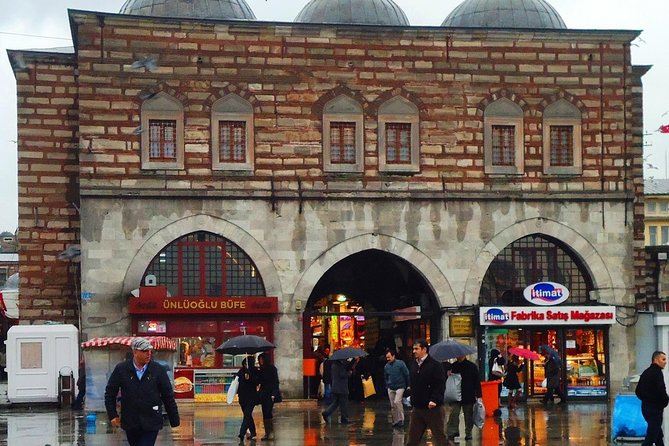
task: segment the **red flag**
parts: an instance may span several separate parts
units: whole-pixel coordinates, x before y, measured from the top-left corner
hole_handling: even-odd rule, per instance
[[[669,134],[669,124],[667,125],[661,125],[658,130],[659,130],[660,133]]]

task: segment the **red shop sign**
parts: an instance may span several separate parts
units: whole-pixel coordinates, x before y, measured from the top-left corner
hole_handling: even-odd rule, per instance
[[[259,297],[255,296],[241,297],[207,297],[203,298],[148,296],[140,294],[138,298],[130,297],[128,308],[129,314],[177,314],[181,315],[188,314],[278,314],[278,297]]]

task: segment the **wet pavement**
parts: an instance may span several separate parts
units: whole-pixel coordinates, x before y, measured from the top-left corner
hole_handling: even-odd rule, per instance
[[[462,437],[455,440],[461,445],[484,446],[503,445],[544,446],[579,445],[596,446],[610,444],[611,405],[607,403],[574,403],[546,408],[537,402],[529,402],[512,411],[502,406],[500,418],[487,418],[483,429],[474,428],[474,440],[465,442]],[[322,407],[314,401],[287,401],[275,407],[275,425],[276,437],[272,442],[246,441],[247,445],[261,445],[265,443],[279,446],[342,445],[362,446],[367,445],[400,446],[405,444],[407,429],[393,429],[390,425],[389,405],[384,399],[350,403],[350,425],[341,425],[333,415],[331,423],[324,423],[320,414]],[[56,408],[16,406],[0,406],[0,445],[20,446],[69,445],[127,445],[123,431],[109,427],[105,413],[98,413],[95,424],[88,424],[84,411],[60,410]],[[179,402],[182,425],[174,429],[167,426],[159,434],[157,445],[236,445],[241,416],[240,406],[215,403]],[[264,433],[259,406],[254,413],[259,435]],[[429,437],[423,444],[433,445]],[[407,424],[410,411],[406,410]],[[464,434],[464,424],[459,431]]]

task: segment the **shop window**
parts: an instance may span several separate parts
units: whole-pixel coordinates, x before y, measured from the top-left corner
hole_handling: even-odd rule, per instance
[[[649,232],[649,244],[650,246],[654,246],[658,245],[657,240],[657,226],[649,226],[648,230]]]
[[[563,98],[545,107],[543,123],[543,162],[545,174],[582,174],[581,111]]]
[[[254,263],[240,247],[230,241],[216,235],[204,232],[197,232],[178,239],[163,249],[151,262],[145,273],[145,277],[150,274],[156,275],[158,285],[166,286],[170,295],[176,297],[265,296],[265,290],[262,279]]]
[[[253,150],[254,146],[253,109],[252,104],[235,94],[230,94],[216,102],[212,107],[212,166],[213,170],[248,171],[253,171]]]
[[[323,168],[325,172],[363,172],[363,113],[362,106],[353,99],[342,94],[325,105],[323,116]]]
[[[384,172],[391,172],[406,173],[419,172],[420,168],[419,137],[419,111],[415,105],[402,97],[395,97],[383,103],[379,109],[378,125],[379,151],[379,171]]]
[[[145,101],[141,108],[141,156],[143,169],[184,169],[184,123],[183,108],[180,102],[165,93],[160,93],[152,98]]]
[[[505,98],[501,98],[487,106],[484,112],[484,136],[485,170],[486,174],[522,174],[524,170],[524,144],[523,111],[517,104]]]
[[[590,302],[589,293],[593,286],[585,268],[570,251],[557,240],[543,235],[535,234],[517,240],[502,250],[492,262],[485,275],[481,286],[480,299],[481,305],[526,305],[527,302],[523,296],[523,291],[526,286],[538,282],[547,281],[559,283],[567,287],[570,292],[569,303],[574,304],[581,304]]]

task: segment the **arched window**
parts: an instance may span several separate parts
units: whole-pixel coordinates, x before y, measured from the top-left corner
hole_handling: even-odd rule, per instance
[[[212,107],[212,169],[217,170],[246,171],[253,171],[254,125],[253,106],[246,100],[235,94],[230,94],[215,102]]]
[[[524,170],[524,139],[523,110],[515,103],[505,98],[501,98],[487,106],[484,112],[484,133],[485,173],[490,174],[522,174]]]
[[[180,238],[163,249],[150,263],[142,280],[148,275],[155,275],[158,285],[166,286],[170,295],[174,297],[212,297],[235,296],[265,296],[264,284],[254,263],[240,247],[228,240],[207,232],[196,232]]]
[[[538,234],[534,234],[517,240],[502,250],[491,263],[483,279],[480,292],[480,305],[529,305],[523,296],[523,291],[526,287],[535,283],[548,281],[562,284],[568,288],[570,293],[567,304],[585,304],[590,302],[589,294],[593,287],[590,277],[582,263],[559,241],[548,236]]]
[[[581,125],[582,115],[579,109],[565,99],[561,99],[546,107],[543,116],[543,162],[545,174],[582,174],[582,150]]]
[[[419,172],[420,168],[419,135],[419,112],[416,105],[402,97],[395,97],[383,103],[379,109],[378,120],[379,171],[384,172]]]
[[[323,168],[325,172],[362,172],[364,163],[363,156],[363,110],[361,105],[353,99],[345,95],[340,95],[327,103],[324,108],[323,117]]]
[[[182,104],[178,100],[167,94],[162,92],[143,102],[141,109],[141,156],[143,169],[184,169],[184,116]]]

